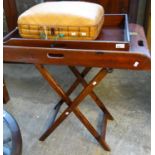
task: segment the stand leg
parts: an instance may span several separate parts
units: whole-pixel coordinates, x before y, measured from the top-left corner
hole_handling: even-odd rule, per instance
[[[93,89],[90,94],[90,95],[95,102],[103,112],[107,114],[107,117],[111,120],[113,120],[113,117],[107,109],[102,102],[97,96],[94,92]],[[85,88],[87,85],[88,85],[84,78],[83,79],[79,72],[75,67],[69,67],[70,69],[74,74],[80,81]]]
[[[9,94],[7,88],[5,84],[5,81],[3,84],[3,103],[5,103],[6,104],[9,100],[10,99]]]

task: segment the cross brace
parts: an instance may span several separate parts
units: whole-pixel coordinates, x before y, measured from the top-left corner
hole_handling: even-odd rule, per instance
[[[86,68],[80,73],[76,68],[76,67],[69,66],[70,69],[77,78],[70,88],[68,90],[66,93],[64,91],[60,86],[54,79],[53,77],[44,66],[39,64],[35,64],[36,67],[42,75],[48,82],[51,87],[55,90],[62,99],[61,99],[55,107],[55,112],[46,131],[44,132],[40,138],[41,141],[44,141],[61,123],[73,112],[82,123],[94,137],[101,145],[106,151],[110,151],[110,147],[108,145],[105,140],[107,121],[108,119],[113,120],[112,116],[100,99],[97,96],[93,90],[94,87],[99,84],[100,81],[106,76],[109,71],[108,69],[102,68],[96,75],[89,83],[86,82],[84,78],[87,75],[91,68]],[[103,112],[103,125],[101,134],[100,135],[87,119],[81,112],[78,107],[78,106],[81,102],[87,95],[90,95],[93,100],[94,100],[96,104]],[[69,96],[81,82],[84,88],[78,96],[72,101],[69,97]],[[56,119],[59,110],[61,106],[65,101],[68,106],[58,118]]]

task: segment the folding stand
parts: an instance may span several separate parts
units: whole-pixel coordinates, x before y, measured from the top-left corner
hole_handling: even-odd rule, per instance
[[[89,131],[105,150],[110,151],[110,149],[108,145],[105,141],[106,129],[107,124],[107,120],[113,120],[112,116],[101,101],[93,91],[93,89],[107,74],[111,70],[103,68],[99,71],[93,79],[87,84],[87,83],[84,78],[87,74],[91,68],[86,68],[80,73],[75,67],[71,67],[69,66],[70,69],[77,78],[77,79],[72,85],[67,92],[66,94],[57,82],[56,82],[52,76],[44,66],[36,63],[36,67],[42,75],[48,82],[50,85],[58,94],[62,98],[55,107],[55,113],[50,124],[48,128],[43,134],[40,138],[41,141],[44,141],[60,124],[68,117],[71,112],[73,112],[77,117]],[[86,118],[80,111],[78,107],[78,106],[81,102],[87,95],[90,95],[97,105],[103,112],[103,125],[102,132],[100,135]],[[84,88],[80,94],[72,101],[69,97],[69,96],[80,83],[84,86]],[[57,115],[60,108],[64,101],[66,102],[68,106],[60,116],[56,119],[56,115]]]

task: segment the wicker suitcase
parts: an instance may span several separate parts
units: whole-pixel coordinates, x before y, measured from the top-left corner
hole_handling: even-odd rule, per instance
[[[21,36],[21,37],[26,38],[46,39],[59,40],[92,40],[96,39],[99,34],[104,21],[104,11],[103,7],[97,4],[93,3],[86,2],[68,1],[62,1],[58,2],[47,2],[41,3],[35,6],[34,6],[23,13],[19,16],[18,21],[19,32]]]

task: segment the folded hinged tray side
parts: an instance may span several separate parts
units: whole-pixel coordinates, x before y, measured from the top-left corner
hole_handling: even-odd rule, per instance
[[[18,36],[18,27],[14,33],[14,37],[12,34],[11,37],[12,38],[6,37],[5,38],[5,44],[10,45],[38,46],[38,47],[46,44],[48,46],[46,47],[51,47],[51,43],[52,45],[52,47],[63,48],[72,48],[73,44],[75,49],[76,48],[84,49],[88,47],[89,50],[89,48],[93,49],[108,50],[128,51],[129,51],[130,45],[130,39],[128,25],[128,18],[126,14],[106,14],[105,17],[105,21],[102,29],[100,33],[100,34],[96,40],[90,41],[77,40],[73,41],[67,40],[52,40],[46,39],[48,40],[38,39],[25,39]],[[71,43],[71,47],[70,45]],[[80,47],[79,45],[80,43]]]
[[[87,50],[70,49],[54,48],[53,49],[49,48],[27,47],[16,46],[4,46],[4,61],[9,62],[29,63],[36,64],[55,64],[62,65],[77,66],[98,67],[111,68],[118,69],[122,69],[143,70],[149,70],[150,68],[150,58],[147,56],[140,53],[122,52],[105,51]]]

